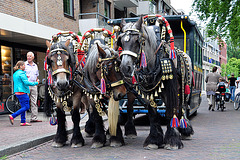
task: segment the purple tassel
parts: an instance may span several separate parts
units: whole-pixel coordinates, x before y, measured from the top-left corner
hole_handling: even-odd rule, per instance
[[[105,94],[106,92],[106,84],[104,78],[102,78],[101,81],[101,94]]]
[[[142,52],[141,55],[141,60],[140,67],[146,68],[147,67],[146,56],[144,52]]]
[[[51,85],[53,83],[51,71],[49,69],[48,74],[48,85]]]
[[[183,115],[180,121],[180,128],[187,128],[187,124],[186,119],[183,118]]]
[[[50,125],[56,125],[57,124],[57,120],[52,114],[52,117],[50,117]]]
[[[176,116],[175,114],[171,120],[171,123],[170,124],[171,128],[178,128],[179,126],[179,121],[177,117]]]

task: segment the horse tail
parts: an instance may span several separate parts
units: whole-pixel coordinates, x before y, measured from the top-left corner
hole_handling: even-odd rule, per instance
[[[109,127],[109,131],[111,136],[116,136],[117,128],[118,119],[119,115],[119,101],[115,101],[112,96],[109,101],[108,109],[108,113]]]
[[[166,106],[166,117],[171,118],[174,116],[172,115],[178,115],[179,108],[178,101],[178,85],[177,74],[176,67],[175,69],[172,59],[171,61],[172,69],[173,79],[163,81],[165,90],[166,90],[165,94]]]

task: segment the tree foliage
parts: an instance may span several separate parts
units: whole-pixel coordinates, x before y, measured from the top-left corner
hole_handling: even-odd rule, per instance
[[[222,70],[221,75],[224,77],[230,77],[231,73],[234,73],[235,77],[238,77],[240,74],[239,75],[240,69],[240,59],[233,58],[229,59],[229,60],[227,64],[222,64],[221,67],[221,72]]]
[[[234,45],[229,41],[227,41],[227,51],[228,59],[233,58],[235,58],[240,59],[240,46],[236,46]]]
[[[209,37],[213,36],[214,37],[220,37],[221,39],[225,38],[228,39],[230,38],[233,43],[233,45],[238,46],[240,45],[240,26],[239,28],[240,20],[240,0],[194,0],[193,5],[192,4],[193,9],[197,14],[199,18],[207,23],[207,32]]]

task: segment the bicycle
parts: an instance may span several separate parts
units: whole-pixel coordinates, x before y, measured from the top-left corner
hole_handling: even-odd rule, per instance
[[[236,94],[234,104],[234,109],[237,110],[240,108],[240,92]]]
[[[8,97],[5,103],[6,103],[6,107],[9,112],[12,113],[13,113],[20,109],[21,107],[20,103],[18,99],[14,93],[9,96]]]

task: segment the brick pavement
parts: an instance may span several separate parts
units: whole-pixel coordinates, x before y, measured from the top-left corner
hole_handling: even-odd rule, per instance
[[[150,160],[161,159],[165,160],[173,159],[198,160],[207,159],[211,160],[228,159],[239,159],[240,155],[240,110],[236,111],[233,108],[233,103],[226,103],[226,111],[223,112],[219,111],[208,111],[208,107],[205,94],[203,94],[203,100],[196,116],[191,118],[191,122],[195,131],[192,140],[183,141],[184,147],[183,149],[172,151],[162,149],[154,150],[144,150],[142,145],[149,132],[149,126],[137,126],[138,137],[135,139],[125,139],[126,146],[118,148],[112,148],[108,146],[98,149],[90,149],[91,141],[92,138],[88,138],[84,137],[86,144],[84,147],[72,149],[69,145],[62,148],[55,148],[51,147],[52,141],[49,141],[44,144],[31,148],[30,149],[7,157],[8,160],[27,159],[41,160],[44,159],[84,159],[93,160],[97,159],[101,160],[105,159],[107,160],[111,159],[118,160],[124,159],[131,160]],[[163,130],[165,131],[167,127],[163,126]]]
[[[32,126],[20,126],[20,116],[16,117],[14,121],[14,125],[11,125],[9,121],[8,114],[2,115],[0,115],[0,158],[5,155],[9,155],[35,146],[50,140],[52,140],[56,132],[57,128],[57,126],[51,126],[49,123],[49,117],[45,117],[45,113],[41,112],[39,112],[39,114],[38,119],[44,121],[42,122],[32,123],[31,122]],[[73,122],[72,124],[71,116],[67,116],[66,118],[67,122],[67,127],[68,133],[72,131]],[[83,129],[85,122],[88,118],[87,114],[81,121],[80,125]],[[31,121],[30,120],[30,116],[31,114],[27,112],[27,122]]]

